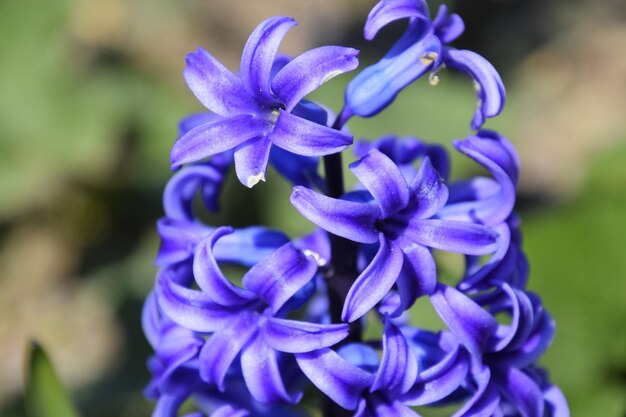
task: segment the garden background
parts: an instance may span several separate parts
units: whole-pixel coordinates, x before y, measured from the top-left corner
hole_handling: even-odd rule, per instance
[[[85,417],[148,417],[151,407],[140,392],[150,378],[144,365],[151,351],[140,329],[141,302],[152,285],[156,270],[152,265],[158,244],[154,221],[161,215],[161,193],[169,175],[169,149],[177,134],[177,120],[190,113],[203,110],[181,79],[185,54],[201,45],[236,71],[240,52],[249,33],[261,20],[272,15],[291,15],[301,23],[287,35],[282,52],[296,54],[316,45],[333,44],[365,48],[360,31],[373,0],[258,1],[192,0],[181,2],[162,0],[0,0],[0,416],[26,416],[22,392],[25,356],[30,340],[37,340],[45,348]],[[530,289],[540,294],[557,323],[557,337],[542,362],[569,400],[573,416],[624,417],[626,405],[626,6],[618,0],[459,0],[447,2],[466,22],[466,33],[453,45],[474,50],[489,59],[500,71],[509,94],[503,115],[485,126],[499,130],[517,145],[523,163],[518,204],[531,270]],[[475,99],[471,83],[451,71],[442,71],[436,88],[420,81],[403,92],[391,107],[374,120],[356,119],[348,124],[357,138],[373,138],[392,132],[447,144],[470,133],[468,125]],[[312,229],[288,203],[289,186],[270,173],[268,180],[250,191],[230,180],[224,194],[223,213],[207,218],[211,223],[241,226],[258,223],[286,229],[292,235]],[[350,73],[325,85],[315,96],[338,111]],[[403,27],[387,30],[361,56],[362,66],[378,58]],[[478,168],[453,156],[453,178],[472,173]],[[436,326],[434,314],[422,302],[414,312],[424,324]],[[459,258],[450,257],[448,276],[459,270]]]

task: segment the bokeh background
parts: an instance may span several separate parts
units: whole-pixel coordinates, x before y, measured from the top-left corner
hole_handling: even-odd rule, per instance
[[[281,51],[295,55],[310,47],[331,43],[370,49],[360,56],[364,63],[377,59],[403,27],[386,29],[379,40],[366,46],[359,35],[372,0],[184,0],[0,0],[0,416],[25,416],[22,393],[25,346],[37,339],[46,349],[85,416],[149,416],[151,406],[140,393],[149,377],[144,365],[150,351],[140,331],[140,304],[152,285],[155,272],[152,262],[158,245],[154,222],[161,214],[161,192],[169,176],[168,156],[179,118],[202,109],[181,79],[185,54],[201,45],[235,70],[247,36],[261,19],[278,14],[295,16],[301,25],[288,34]],[[531,264],[530,288],[539,293],[558,323],[557,339],[542,361],[570,401],[572,416],[626,416],[626,9],[621,0],[456,0],[447,3],[465,18],[467,30],[454,46],[475,50],[490,59],[501,72],[509,93],[504,113],[486,126],[500,130],[517,145],[523,162],[518,209],[522,217],[526,248]],[[436,88],[422,81],[406,90],[380,117],[348,124],[357,137],[373,138],[391,132],[447,144],[468,134],[475,99],[470,81],[450,71],[442,71]],[[248,192],[232,181],[226,187],[222,213],[208,218],[216,224],[246,225],[257,223],[284,228],[293,234],[311,229],[288,204],[289,186],[270,174],[269,181]],[[314,96],[338,111],[349,75],[334,79]],[[454,156],[454,177],[478,172],[476,167]]]

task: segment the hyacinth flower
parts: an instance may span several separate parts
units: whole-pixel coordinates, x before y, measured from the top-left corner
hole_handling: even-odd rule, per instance
[[[487,118],[496,117],[503,108],[505,97],[505,90],[499,74],[487,60],[472,51],[451,49],[447,44],[458,38],[464,32],[464,23],[458,14],[449,14],[446,6],[442,4],[434,20],[430,19],[427,5],[424,0],[382,0],[371,10],[364,28],[365,39],[372,40],[383,27],[395,21],[408,18],[410,24],[402,36],[379,62],[365,69],[352,80],[346,91],[346,112],[363,117],[372,117],[388,106],[402,89],[429,71],[432,73],[431,82],[436,85],[438,78],[435,72],[442,67],[453,68],[471,77],[477,92],[478,104],[471,123],[472,129],[478,130]]]
[[[544,373],[536,369],[533,365],[549,346],[554,336],[554,322],[542,306],[539,298],[535,295],[502,283],[491,292],[482,294],[472,299],[452,289],[447,290],[448,294],[433,300],[433,304],[443,319],[472,355],[473,366],[463,390],[471,394],[466,404],[455,416],[492,415],[497,410],[514,410],[520,415],[530,417],[542,417],[548,408],[548,415],[568,415],[567,405],[559,389],[548,383]],[[499,324],[494,317],[499,314],[510,317],[510,324]]]
[[[159,309],[155,294],[151,293],[146,300],[142,317],[143,329],[156,354],[147,363],[154,378],[145,391],[147,397],[157,400],[153,415],[155,417],[165,417],[176,416],[183,403],[193,396],[204,413],[198,412],[184,415],[187,417],[199,417],[205,415],[217,417],[303,417],[302,413],[291,408],[279,407],[263,407],[250,394],[244,382],[240,371],[230,373],[227,377],[222,391],[204,382],[200,377],[200,368],[199,353],[205,341],[198,334],[169,320]]]
[[[398,287],[406,310],[419,296],[432,293],[436,284],[436,265],[428,247],[473,255],[491,254],[497,247],[496,235],[490,229],[474,223],[437,218],[437,213],[447,202],[448,190],[428,158],[424,159],[419,171],[409,186],[398,167],[387,156],[373,148],[366,156],[350,166],[351,170],[368,191],[358,192],[341,199],[332,199],[303,187],[295,187],[290,201],[300,213],[317,225],[334,234],[360,243],[369,244],[379,242],[379,249],[371,263],[356,280],[347,296],[342,314],[343,320],[351,322],[359,318],[381,301],[395,283]],[[403,265],[408,266],[408,272],[401,275]]]
[[[370,13],[364,32],[368,40],[393,20],[409,19],[407,31],[380,62],[366,69],[351,81],[344,96],[347,103],[336,119],[328,109],[303,98],[331,78],[357,67],[356,50],[331,46],[314,49],[293,59],[277,54],[279,43],[296,21],[285,17],[268,18],[255,29],[245,46],[239,72],[231,73],[205,50],[190,53],[183,76],[194,94],[209,111],[184,118],[171,154],[172,168],[183,168],[172,177],[163,194],[164,217],[157,222],[161,243],[156,264],[161,268],[144,308],[143,327],[154,354],[148,363],[152,378],[145,395],[156,400],[154,417],[177,417],[190,401],[196,408],[184,417],[305,417],[322,413],[324,417],[358,417],[419,416],[414,407],[455,406],[453,417],[567,417],[569,413],[563,394],[535,364],[553,340],[555,324],[537,296],[526,289],[529,274],[517,215],[513,212],[520,166],[513,144],[496,132],[478,129],[486,119],[500,113],[505,94],[499,75],[485,60],[471,51],[457,51],[447,45],[464,31],[462,19],[442,6],[433,21],[422,0],[381,0]],[[479,131],[452,143],[458,152],[482,166],[489,175],[450,181],[450,160],[444,148],[411,137],[400,139],[391,134],[374,142],[358,142],[353,150],[358,159],[349,169],[360,182],[355,190],[345,193],[340,155],[354,140],[344,127],[352,115],[371,117],[386,107],[404,87],[429,71],[432,83],[443,66],[458,69],[476,80],[479,102],[471,127]],[[264,178],[268,163],[295,188],[290,201],[301,214],[319,227],[308,235],[289,238],[285,233],[256,225],[238,229],[206,225],[197,211],[220,209],[220,192],[233,164],[239,181],[249,188]],[[446,328],[437,333],[414,326],[411,307],[419,297],[427,298]],[[465,254],[466,272],[438,280],[439,259],[433,256],[434,249]],[[225,263],[247,268],[241,281],[230,281],[224,273]],[[382,335],[370,335],[377,316],[383,323]],[[324,173],[317,172],[322,158]]]
[[[218,116],[215,120],[196,126],[176,141],[171,151],[171,161],[173,169],[234,148],[235,169],[240,182],[250,188],[264,178],[272,144],[297,155],[318,156],[339,152],[351,144],[354,139],[348,134],[311,121],[299,115],[299,104],[302,98],[336,75],[355,69],[358,65],[357,50],[335,46],[320,47],[307,52],[289,62],[272,77],[272,70],[279,45],[286,32],[298,23],[287,17],[273,17],[261,23],[252,34],[245,45],[238,75],[233,74],[207,52],[201,49],[187,56],[187,65],[183,74],[188,86],[203,105]]]
[[[286,403],[298,402],[301,394],[287,392],[279,371],[278,352],[294,353],[310,351],[335,344],[347,336],[348,326],[344,324],[325,325],[284,319],[285,314],[294,306],[287,303],[299,292],[308,285],[316,275],[318,266],[313,257],[307,257],[290,243],[285,244],[250,269],[243,277],[243,288],[233,285],[222,273],[213,254],[213,247],[220,238],[233,232],[231,228],[219,228],[203,242],[196,252],[193,265],[193,278],[202,291],[197,291],[178,284],[176,279],[169,278],[171,271],[162,273],[158,279],[156,292],[160,307],[174,322],[195,332],[212,333],[199,353],[200,375],[203,381],[223,389],[226,375],[234,360],[240,355],[243,377],[252,396],[261,404]]]

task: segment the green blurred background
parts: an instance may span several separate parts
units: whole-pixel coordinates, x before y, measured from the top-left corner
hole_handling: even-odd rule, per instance
[[[360,39],[361,26],[373,1],[209,0],[168,1],[164,0],[0,0],[0,416],[25,416],[22,396],[24,353],[29,340],[38,340],[46,349],[85,416],[149,416],[151,406],[140,394],[149,377],[144,365],[150,350],[140,331],[140,304],[152,285],[155,269],[152,265],[158,243],[154,223],[161,214],[161,192],[169,176],[168,155],[180,117],[202,110],[180,77],[186,53],[202,45],[234,70],[247,35],[261,19],[278,14],[293,15],[301,23],[285,39],[282,51],[293,55],[313,46],[331,43],[371,49],[361,54],[362,62],[375,60],[403,28],[384,30],[380,40],[366,46]],[[539,293],[558,323],[557,339],[542,361],[570,401],[573,416],[626,416],[626,70],[626,8],[621,1],[459,0],[447,3],[465,18],[467,31],[454,46],[472,49],[486,56],[500,69],[509,93],[504,113],[486,126],[500,130],[517,145],[523,162],[518,209],[522,216],[525,245],[532,266],[530,288]],[[442,71],[437,88],[421,82],[406,90],[391,107],[375,119],[350,122],[354,136],[372,138],[391,132],[443,143],[466,136],[475,100],[471,82],[449,71]],[[311,229],[288,204],[289,186],[271,174],[267,182],[249,191],[231,181],[225,191],[224,212],[210,217],[211,222],[237,226],[260,223],[298,233]],[[314,96],[338,111],[348,75],[330,82]],[[478,168],[453,155],[454,177],[478,173]]]

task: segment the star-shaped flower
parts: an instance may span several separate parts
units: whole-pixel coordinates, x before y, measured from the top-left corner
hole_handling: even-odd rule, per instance
[[[291,17],[273,17],[262,22],[250,36],[242,54],[240,70],[238,75],[233,74],[205,50],[199,49],[187,56],[187,65],[183,74],[187,84],[202,104],[219,117],[191,129],[176,142],[171,153],[172,168],[175,168],[233,148],[237,176],[244,185],[251,187],[264,179],[271,147],[275,145],[294,154],[308,156],[319,156],[340,152],[352,143],[353,137],[346,133],[311,121],[304,117],[309,113],[298,104],[305,96],[336,75],[355,69],[358,65],[357,50],[335,46],[323,46],[304,53],[290,61],[273,76],[272,72],[279,44],[288,30],[297,24]]]
[[[228,370],[236,359],[240,358],[243,377],[252,396],[261,404],[297,403],[302,395],[289,393],[282,379],[279,362],[279,352],[294,353],[307,352],[336,344],[348,335],[348,324],[333,324],[327,325],[286,319],[285,315],[308,298],[297,296],[308,287],[317,273],[318,265],[313,256],[307,256],[290,243],[285,244],[255,265],[243,276],[243,288],[233,285],[222,273],[213,253],[213,249],[217,241],[233,232],[231,228],[222,227],[218,229],[200,244],[196,250],[193,265],[193,278],[201,291],[186,288],[189,283],[180,283],[173,269],[163,270],[157,283],[156,292],[159,305],[163,311],[173,322],[195,332],[212,334],[202,346],[199,356],[199,372],[203,381],[215,385],[221,390]]]
[[[334,199],[314,192],[304,187],[295,187],[291,199],[292,203],[301,214],[322,228],[332,233],[357,242],[369,244],[379,242],[380,246],[371,263],[354,282],[346,298],[343,311],[343,321],[355,321],[380,301],[396,283],[402,299],[403,310],[409,307],[419,296],[432,293],[436,284],[436,266],[429,248],[482,256],[492,252],[497,248],[497,236],[491,229],[475,223],[437,218],[437,213],[447,201],[448,191],[428,157],[424,159],[419,172],[409,186],[398,167],[386,155],[373,148],[365,157],[352,164],[350,168],[367,190],[346,195],[343,199]]]

